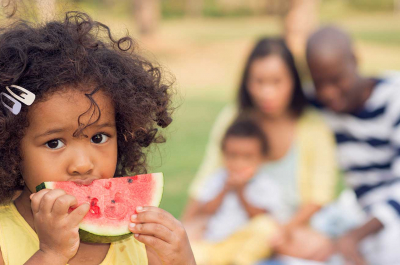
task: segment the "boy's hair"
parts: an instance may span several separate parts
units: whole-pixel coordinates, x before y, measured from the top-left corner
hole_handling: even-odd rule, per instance
[[[38,26],[22,21],[17,22],[6,28],[0,30],[0,92],[5,92],[5,86],[16,85],[24,87],[36,95],[35,102],[45,101],[53,93],[65,89],[73,89],[84,91],[91,104],[86,113],[100,114],[100,110],[92,95],[100,90],[111,98],[115,109],[118,144],[118,163],[115,177],[131,174],[146,172],[145,155],[143,148],[154,142],[163,142],[163,138],[157,134],[157,126],[166,127],[171,123],[171,83],[163,80],[160,68],[137,54],[133,40],[128,36],[115,40],[107,26],[90,18],[87,14],[75,11],[66,13],[64,21],[54,21]],[[21,155],[19,149],[24,132],[29,125],[27,115],[29,107],[23,106],[19,115],[14,115],[2,106],[0,112],[0,203],[11,197],[16,190],[23,188],[24,183],[20,171]],[[99,114],[96,120],[88,124],[81,124],[80,119],[77,120],[78,129],[74,132],[74,136],[84,135],[83,130],[98,120]]]
[[[227,130],[223,138],[221,147],[224,151],[226,141],[229,137],[252,138],[256,139],[260,142],[262,154],[266,155],[268,151],[268,146],[265,134],[261,129],[256,123],[249,119],[240,118],[234,121]]]

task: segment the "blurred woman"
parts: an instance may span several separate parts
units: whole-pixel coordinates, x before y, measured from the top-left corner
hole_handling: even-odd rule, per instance
[[[336,174],[334,137],[317,112],[309,106],[303,93],[301,82],[291,53],[282,39],[263,38],[257,43],[247,60],[237,96],[237,105],[227,106],[219,115],[213,127],[203,162],[190,188],[190,198],[183,216],[183,221],[193,242],[202,238],[201,224],[205,224],[208,217],[202,211],[201,203],[198,197],[202,189],[206,189],[205,184],[211,173],[221,166],[221,157],[220,144],[226,128],[239,116],[248,116],[255,120],[265,133],[269,147],[269,156],[265,159],[262,169],[268,176],[272,176],[279,185],[283,192],[284,202],[287,206],[282,218],[276,222],[276,227],[271,229],[271,223],[266,224],[269,231],[275,231],[270,240],[270,245],[276,253],[307,259],[318,260],[325,260],[332,252],[332,246],[326,237],[308,228],[310,218],[325,205],[334,199],[337,179]],[[313,236],[314,240],[301,243],[305,237]],[[249,261],[254,254],[255,250],[248,254]],[[241,253],[243,259],[246,253]]]

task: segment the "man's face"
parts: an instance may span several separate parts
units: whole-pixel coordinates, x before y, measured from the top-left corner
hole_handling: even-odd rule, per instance
[[[314,57],[308,58],[308,63],[315,87],[318,100],[327,107],[335,112],[344,113],[352,112],[358,107],[357,104],[361,96],[356,85],[358,78],[356,61],[352,55],[347,58],[343,56],[332,56],[324,58],[318,58]]]

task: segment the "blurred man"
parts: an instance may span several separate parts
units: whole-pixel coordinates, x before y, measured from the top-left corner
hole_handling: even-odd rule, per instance
[[[316,90],[316,96],[321,108],[336,136],[338,147],[338,157],[340,165],[345,174],[346,183],[354,190],[360,204],[370,218],[362,225],[342,236],[338,241],[338,249],[348,262],[357,265],[371,264],[378,265],[400,264],[400,184],[400,74],[394,74],[381,78],[366,77],[359,74],[357,67],[357,59],[353,50],[351,40],[347,34],[334,27],[326,27],[319,30],[310,37],[307,44],[307,60]],[[372,242],[370,249],[360,248],[360,244],[364,244],[368,240]]]

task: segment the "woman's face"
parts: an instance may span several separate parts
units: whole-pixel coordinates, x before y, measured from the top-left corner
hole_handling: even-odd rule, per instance
[[[277,55],[272,55],[260,58],[253,61],[250,66],[249,71],[248,84],[247,82],[248,91],[255,106],[258,109],[265,115],[273,117],[279,116],[287,112],[292,98],[293,88],[293,79],[289,70],[282,58]]]

